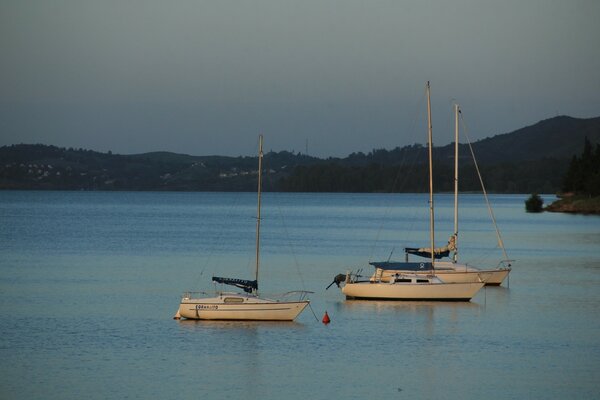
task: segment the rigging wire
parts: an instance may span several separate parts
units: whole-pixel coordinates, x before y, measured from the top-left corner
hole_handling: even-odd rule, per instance
[[[311,311],[317,322],[320,322],[315,312],[314,311],[313,307],[312,309],[312,305],[309,301],[308,305]]]
[[[493,223],[497,237],[497,242],[502,251],[505,260],[509,263],[509,260],[502,238],[500,231],[498,227],[494,213],[491,207],[487,193],[480,171],[469,136],[468,135],[468,130],[465,122],[462,116],[462,113],[460,113],[460,119],[462,123],[463,127],[463,131],[466,138],[468,146],[471,153],[472,157],[476,170],[483,193],[487,208]]]
[[[289,248],[297,274],[300,280],[303,294],[303,296],[312,292],[306,290],[306,286],[301,271],[300,265],[297,258],[295,249],[292,241],[289,232],[282,210],[280,201],[275,201],[276,207],[281,225],[283,229],[285,238]],[[271,176],[268,172],[270,169],[270,158],[265,156],[264,161],[265,174],[265,179],[270,186],[270,187],[274,187],[274,182]],[[317,322],[319,321],[310,302],[308,304],[311,311]],[[278,195],[272,192],[272,198],[277,199]]]
[[[224,229],[221,229],[216,232],[215,238],[208,249],[208,253],[204,259],[204,263],[202,263],[201,269],[199,274],[194,281],[197,287],[200,284],[207,269],[212,266],[211,270],[213,274],[219,267],[220,261],[220,257],[214,257],[218,247],[223,243],[226,232]],[[230,205],[224,218],[227,222],[231,220],[234,214],[234,210],[238,207],[239,203],[240,195],[233,197],[233,201]],[[213,258],[216,260],[213,263]]]
[[[208,254],[205,259],[198,276],[193,281],[196,287],[200,286],[205,272],[210,266],[212,266],[211,270],[213,275],[220,267],[221,257],[214,257],[217,250],[225,241],[224,239],[227,233],[225,229],[219,229],[215,235],[216,239],[212,243],[208,250]],[[234,215],[234,211],[239,207],[241,197],[245,193],[241,192],[237,192],[233,197],[233,201],[228,208],[224,218],[225,221],[231,221]],[[257,147],[258,149],[258,138],[253,148],[249,153],[254,152]],[[247,264],[246,269],[250,271],[250,259]],[[215,258],[214,262],[211,261]]]
[[[404,187],[415,169],[417,162],[425,148],[417,150],[413,155],[413,158],[407,162],[408,155],[404,155],[397,169],[397,172],[391,187],[390,193],[394,194],[397,188],[399,190]],[[391,203],[395,200],[392,195],[389,201],[384,216],[376,234],[375,240],[371,248],[368,260],[372,261],[377,244],[379,242],[382,231],[388,220],[388,217],[392,209]],[[417,104],[408,132],[412,135],[416,130],[417,121],[422,114],[422,110],[425,97],[425,93],[423,93]],[[404,175],[404,179],[400,182],[400,176],[403,171],[403,168],[408,164],[408,169]],[[412,232],[416,218],[413,218],[408,232]],[[413,211],[413,216],[417,212]],[[408,237],[404,240],[407,241]]]
[[[294,264],[297,273],[301,283],[302,290],[306,290],[305,283],[301,271],[300,265],[297,258],[295,249],[289,233],[287,225],[285,221],[284,215],[282,211],[280,202],[275,202],[279,217],[281,225],[283,229],[284,233]],[[266,174],[266,179],[272,188],[274,183],[270,174]],[[270,167],[270,160],[265,156],[265,169],[268,171]],[[274,199],[277,195],[272,193]]]

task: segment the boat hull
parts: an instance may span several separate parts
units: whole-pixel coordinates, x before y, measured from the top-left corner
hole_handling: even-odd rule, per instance
[[[497,269],[499,270],[484,271],[484,273],[489,274],[485,281],[484,280],[486,286],[500,286],[503,282],[508,276],[510,272],[510,269]]]
[[[203,298],[199,299],[187,298],[183,298],[179,307],[179,315],[181,318],[201,320],[253,320],[276,321],[293,321],[304,309],[309,304],[309,300],[283,302],[255,297],[240,295],[238,296],[219,296],[211,298]]]
[[[488,286],[500,286],[509,274],[511,270],[510,268],[481,269],[462,264],[457,264],[449,262],[438,262],[436,265],[436,275],[441,278],[444,282],[474,282],[483,281]]]
[[[346,283],[343,287],[341,292],[345,294],[347,299],[394,300],[408,300],[413,301],[417,300],[438,301],[470,301],[485,284],[481,282],[453,283],[425,283],[427,284],[399,283],[356,282],[354,283]]]

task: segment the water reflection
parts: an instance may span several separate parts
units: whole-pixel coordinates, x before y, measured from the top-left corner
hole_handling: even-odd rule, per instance
[[[180,332],[182,345],[193,350],[196,356],[189,364],[197,369],[205,371],[209,368],[212,372],[207,376],[211,379],[206,384],[217,396],[217,389],[226,387],[228,392],[232,397],[263,398],[268,395],[263,391],[270,385],[270,381],[273,371],[286,355],[280,350],[286,347],[283,343],[291,341],[290,337],[294,337],[296,341],[304,337],[305,326],[296,322],[262,321],[231,321],[183,320],[176,322]]]
[[[384,301],[362,300],[347,300],[342,303],[342,308],[352,311],[374,311],[378,313],[391,311],[400,313],[408,311],[413,312],[419,312],[441,310],[476,309],[480,307],[478,304],[471,302],[447,302],[425,301]]]
[[[403,328],[405,324],[411,321],[416,324],[410,329],[418,329],[417,335],[426,338],[433,338],[442,331],[448,334],[460,334],[464,329],[461,322],[469,319],[485,310],[485,306],[471,302],[448,302],[426,301],[382,301],[360,300],[347,300],[340,304],[339,312],[358,315],[363,319],[372,321],[376,319],[393,317],[389,319],[397,322],[399,328]]]
[[[279,329],[302,329],[306,327],[304,325],[295,321],[236,321],[214,320],[198,320],[182,319],[177,322],[182,329],[193,331],[200,328],[217,329],[238,330],[251,332],[252,331],[257,332],[260,328]]]
[[[488,303],[496,305],[500,304],[504,306],[510,303],[510,288],[503,286],[484,286],[475,299],[476,301],[480,302],[482,307],[485,308],[487,307]]]

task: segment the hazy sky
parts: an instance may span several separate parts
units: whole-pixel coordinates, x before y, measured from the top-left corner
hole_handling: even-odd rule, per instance
[[[344,156],[352,152],[426,142],[424,90],[426,80],[431,80],[435,144],[449,144],[453,127],[451,105],[454,98],[460,103],[472,138],[481,138],[511,131],[560,114],[581,117],[600,116],[600,0],[525,0],[385,1],[275,0],[271,1],[187,0],[0,0],[0,144],[39,143],[120,153],[135,153],[163,150],[192,154],[249,155],[255,151],[257,134],[264,133],[266,149],[304,151],[307,140],[309,154]]]

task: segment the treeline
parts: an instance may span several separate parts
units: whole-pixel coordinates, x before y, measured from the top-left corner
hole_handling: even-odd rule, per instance
[[[573,193],[579,195],[600,196],[600,143],[596,144],[594,150],[591,141],[586,136],[582,154],[579,156],[573,156],[569,165],[563,181],[562,191],[566,193]]]
[[[163,152],[134,155],[119,155],[41,145],[15,145],[0,147],[0,189],[97,190],[226,191],[253,191],[256,187],[256,157],[189,156]],[[423,146],[415,145],[391,150],[375,150],[367,154],[355,153],[346,158],[319,159],[287,152],[265,154],[264,191],[317,192],[428,192],[428,166],[426,162],[426,150]],[[487,189],[499,193],[525,193],[529,192],[552,193],[560,189],[564,172],[568,165],[568,159],[543,158],[539,160],[488,164],[484,161],[480,167]],[[435,191],[453,191],[453,163],[443,151],[435,150],[434,179]],[[465,157],[460,164],[460,191],[480,191],[480,185],[472,162]],[[578,168],[590,162],[572,161]]]
[[[322,164],[297,167],[291,175],[280,180],[279,187],[281,191],[304,192],[409,192],[415,193],[428,191],[428,164],[422,163],[406,166],[395,165],[389,166],[373,163],[367,166],[345,166],[339,163]],[[529,192],[554,193],[560,188],[562,176],[569,161],[562,159],[545,158],[540,160],[479,166],[487,190],[498,193],[525,193]],[[454,174],[453,165],[447,162],[434,166],[434,185],[436,193],[453,191]],[[459,167],[459,186],[461,191],[481,191],[481,186],[473,163]]]
[[[158,159],[143,159],[133,156],[114,155],[110,152],[104,153],[81,149],[66,148],[54,146],[20,144],[0,148],[0,158],[3,162],[0,166],[0,188],[9,189],[89,190],[155,190],[163,185],[164,181],[161,177],[179,170],[181,166],[179,162],[165,161]]]
[[[138,190],[175,191],[256,191],[257,173],[257,157],[194,156],[164,152],[159,152],[131,155],[122,155],[39,144],[20,144],[0,147],[0,189],[73,190]],[[265,154],[265,174],[264,189],[270,191],[279,190],[278,183],[281,177],[289,175],[295,166],[318,161],[314,158],[283,151],[278,153],[272,152]]]

